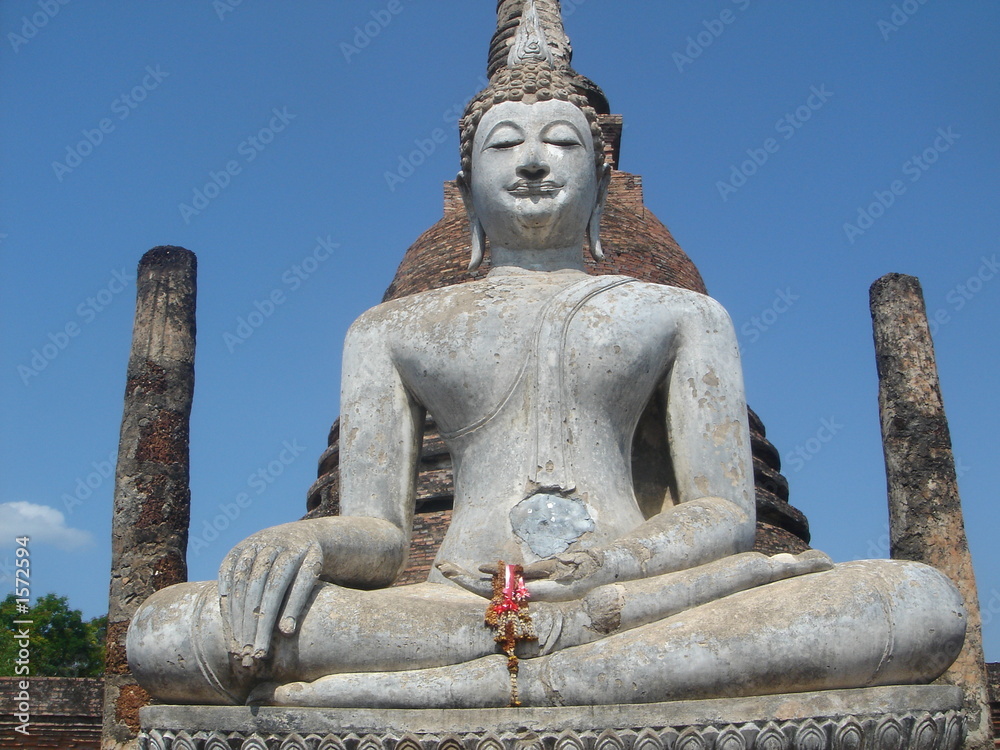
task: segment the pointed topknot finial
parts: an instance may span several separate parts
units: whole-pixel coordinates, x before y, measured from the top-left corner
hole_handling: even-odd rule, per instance
[[[596,84],[575,72],[572,67],[573,50],[568,36],[565,31],[559,0],[498,0],[497,15],[497,28],[490,45],[487,73],[491,80],[500,70],[519,67],[527,63],[540,64],[565,75],[572,80],[574,89],[586,97],[597,112],[604,114],[610,111],[605,95]]]
[[[544,61],[556,70],[569,70],[572,56],[572,50],[563,26],[559,0],[498,0],[497,17],[497,29],[491,42],[488,64],[488,74],[491,78],[501,67],[512,67],[528,61]]]
[[[538,15],[535,0],[527,0],[519,26],[509,53],[507,63],[508,67],[514,67],[529,61],[543,62],[555,69],[555,60],[549,47],[545,32]]]

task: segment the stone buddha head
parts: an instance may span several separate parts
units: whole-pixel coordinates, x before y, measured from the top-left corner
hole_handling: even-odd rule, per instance
[[[472,236],[471,271],[481,264],[486,236],[494,247],[517,252],[580,248],[589,235],[591,254],[598,260],[604,259],[599,238],[600,220],[611,171],[604,158],[604,144],[596,113],[571,76],[555,66],[533,7],[529,2],[506,64],[495,71],[488,86],[470,102],[461,123],[461,170],[457,179],[470,221]]]

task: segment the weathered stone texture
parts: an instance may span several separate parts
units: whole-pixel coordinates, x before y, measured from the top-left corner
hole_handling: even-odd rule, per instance
[[[143,710],[144,739],[149,750],[264,750],[544,750],[859,750],[959,750],[964,734],[964,718],[954,708],[962,699],[953,688],[923,686],[837,691],[752,698],[619,706],[531,709],[439,710],[431,711],[191,707],[155,706]]]
[[[69,750],[96,750],[100,744],[101,707],[103,691],[103,680],[99,678],[31,678],[33,702],[33,722],[41,730],[29,739],[13,731],[14,721],[11,714],[0,712],[0,741],[3,747],[18,750],[34,748],[65,748]],[[1000,664],[986,664],[989,678],[989,695],[994,725],[1000,729]],[[0,705],[9,706],[16,691],[17,680],[13,678],[0,678]],[[619,750],[608,745],[607,750]]]
[[[988,747],[992,738],[987,698],[979,605],[971,556],[967,543],[950,436],[921,286],[915,277],[888,273],[873,284],[870,291],[879,386],[879,400],[888,489],[890,525],[890,550],[891,558],[913,560],[933,565],[951,577],[963,595],[968,613],[968,627],[964,650],[942,679],[964,688],[970,724],[970,747]]]
[[[124,637],[135,608],[153,592],[186,579],[186,553],[190,508],[189,475],[189,422],[194,382],[196,259],[192,252],[179,247],[157,247],[144,254],[138,268],[136,313],[127,376],[116,479],[112,539],[112,573],[110,590],[104,719],[105,741],[110,748],[133,740],[138,729],[138,710],[149,698],[129,675]]]
[[[500,69],[507,65],[510,47],[514,42],[524,10],[525,0],[499,0],[497,10],[497,29],[491,40],[486,74],[491,77]],[[570,69],[572,54],[571,44],[563,28],[559,0],[536,0],[535,7],[555,65],[557,69]]]
[[[397,581],[397,586],[425,581],[450,522],[453,497],[451,460],[432,418],[427,418],[416,492],[417,511],[415,517],[407,566]],[[751,409],[749,414],[758,518],[755,550],[769,554],[788,553],[796,554],[809,549],[810,532],[807,520],[803,514],[788,503],[789,491],[787,481],[780,472],[780,457],[775,447],[767,440],[764,425]],[[307,518],[339,514],[339,419],[332,427],[329,437],[330,445],[319,460],[318,479],[309,490]]]

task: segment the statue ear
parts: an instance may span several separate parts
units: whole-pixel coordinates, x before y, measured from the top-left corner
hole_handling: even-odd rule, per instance
[[[592,257],[597,261],[602,261],[605,257],[600,237],[600,226],[604,208],[608,193],[612,170],[611,165],[605,164],[599,169],[598,178],[599,178],[597,199],[588,226],[588,238]]]
[[[468,270],[473,271],[479,268],[483,260],[485,243],[485,231],[477,217],[472,198],[471,189],[467,176],[463,170],[457,174],[456,180],[470,224],[471,242],[471,255]]]

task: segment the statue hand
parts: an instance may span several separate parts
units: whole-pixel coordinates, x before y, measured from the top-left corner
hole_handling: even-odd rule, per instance
[[[491,599],[493,595],[492,573],[496,566],[480,566],[481,575],[477,575],[472,573],[460,566],[449,562],[441,562],[436,565],[439,571],[448,579],[465,589],[486,599]]]
[[[581,598],[593,588],[611,581],[604,568],[605,556],[595,548],[586,550],[570,551],[526,565],[523,574],[532,600],[541,601],[563,601]]]
[[[322,569],[323,557],[321,545],[309,531],[294,524],[288,524],[258,532],[235,546],[225,558],[220,568],[218,587],[223,618],[229,625],[232,636],[230,652],[242,659],[243,667],[250,667],[266,658],[270,650],[275,625],[280,620],[279,631],[287,636],[295,632],[307,600]]]
[[[593,549],[582,551],[571,551],[524,566],[523,575],[532,601],[564,601],[580,598],[592,589],[609,581],[597,576],[603,569],[604,555]],[[479,574],[474,574],[462,567],[450,562],[441,562],[436,567],[445,577],[471,592],[490,600],[493,595],[493,577],[496,572],[496,563],[491,563],[478,566]]]

